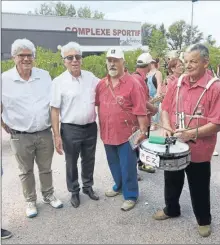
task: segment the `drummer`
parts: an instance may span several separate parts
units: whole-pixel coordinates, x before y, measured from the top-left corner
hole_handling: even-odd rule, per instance
[[[177,130],[175,124],[177,124],[176,113],[177,82],[172,88],[168,90],[162,105],[162,115],[163,125],[167,128],[174,131],[176,136],[183,142],[188,142],[191,152],[191,163],[187,166],[185,170],[175,171],[164,171],[165,189],[165,199],[166,207],[154,214],[153,218],[157,220],[163,220],[180,216],[181,212],[180,207],[179,200],[184,184],[184,173],[185,171],[188,179],[189,188],[193,210],[198,224],[198,231],[201,236],[206,237],[211,234],[210,192],[211,163],[211,158],[216,144],[217,134],[220,130],[220,81],[218,80],[212,84],[210,88],[205,93],[200,102],[196,113],[202,115],[204,119],[199,119],[199,125],[197,139],[196,138],[196,131],[197,119],[191,119],[186,116],[185,125],[189,124],[189,128],[195,128],[188,131]],[[198,100],[205,88],[207,84],[212,78],[207,72],[207,68],[209,64],[209,50],[203,44],[195,44],[188,48],[184,56],[187,73],[182,80],[179,95],[179,100],[180,110],[184,111],[185,115],[192,115]],[[168,131],[164,131],[164,136],[169,136],[172,134]],[[195,140],[193,144],[190,140]]]

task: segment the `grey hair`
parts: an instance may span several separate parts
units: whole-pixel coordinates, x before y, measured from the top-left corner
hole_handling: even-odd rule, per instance
[[[75,42],[71,42],[67,43],[67,44],[63,46],[59,45],[58,46],[57,48],[60,50],[61,50],[61,55],[64,59],[64,53],[70,51],[70,50],[74,50],[77,51],[81,56],[82,54],[81,48],[79,44]]]
[[[187,48],[186,52],[200,51],[198,52],[200,52],[200,56],[204,58],[209,58],[209,51],[207,47],[205,45],[201,44],[194,44]]]
[[[31,51],[32,51],[32,52],[35,58],[36,49],[34,45],[30,40],[26,39],[18,39],[16,40],[15,40],[11,46],[11,53],[12,57],[14,57],[19,54],[22,50],[27,49]]]

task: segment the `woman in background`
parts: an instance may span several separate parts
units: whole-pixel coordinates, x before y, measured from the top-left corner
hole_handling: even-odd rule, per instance
[[[183,74],[184,70],[184,65],[182,61],[178,58],[174,58],[172,59],[171,59],[168,65],[168,71],[169,75],[164,81],[161,90],[162,95],[165,95],[167,91],[169,86],[173,86],[173,85],[182,74]]]
[[[151,69],[147,76],[147,83],[149,90],[149,94],[151,98],[159,97],[161,96],[162,78],[162,74],[159,70],[160,66],[158,57],[157,59],[153,59],[155,60],[151,63]],[[152,122],[154,123],[158,123],[159,121],[159,113],[156,114],[156,115],[152,117]],[[151,128],[151,130],[155,130],[158,128],[154,125],[152,125]],[[159,107],[159,102],[158,102],[153,105]]]

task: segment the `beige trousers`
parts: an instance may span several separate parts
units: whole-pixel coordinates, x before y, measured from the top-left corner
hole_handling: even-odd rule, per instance
[[[43,131],[31,134],[13,134],[10,141],[12,150],[15,155],[18,165],[20,172],[19,176],[22,184],[23,192],[26,201],[29,202],[36,201],[37,198],[35,186],[34,167],[34,161],[37,165],[39,170],[39,175],[41,190],[43,197],[53,194],[54,191],[52,181],[52,172],[51,167],[54,150],[54,146],[53,141],[51,129],[48,129]]]

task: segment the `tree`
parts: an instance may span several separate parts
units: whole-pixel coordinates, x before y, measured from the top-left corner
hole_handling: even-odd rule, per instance
[[[54,15],[54,11],[51,3],[45,3],[41,4],[41,5],[39,9],[35,9],[35,14],[40,15]]]
[[[60,1],[56,2],[44,3],[40,5],[39,9],[35,9],[35,14],[40,15],[48,15],[65,16],[76,17],[78,14],[78,17],[83,18],[89,18],[100,19],[104,19],[104,13],[97,11],[97,10],[93,13],[89,7],[80,7],[76,12],[74,5],[70,4],[66,4]],[[28,14],[32,14],[31,10],[30,12],[29,10]]]
[[[142,26],[142,44],[144,45],[148,45],[149,43],[150,38],[152,33],[152,30],[156,29],[156,25],[153,25],[149,23],[144,23]]]
[[[184,38],[184,45],[185,47],[190,45],[193,44],[199,43],[203,38],[203,33],[198,30],[198,26],[196,26],[192,28],[191,25],[186,25],[186,28]]]
[[[216,40],[214,39],[213,39],[212,35],[208,35],[206,39],[205,40],[205,41],[208,45],[213,46],[216,44]]]
[[[83,7],[80,7],[77,12],[78,17],[83,18],[89,18],[100,19],[104,19],[104,13],[97,11],[97,10],[93,13],[89,7],[87,6]]]
[[[162,23],[159,27],[159,29],[163,35],[165,38],[167,33],[164,25],[164,24]]]
[[[78,17],[83,18],[92,18],[92,12],[90,8],[86,6],[84,7],[80,7],[77,11],[77,13]]]
[[[197,26],[193,27],[192,32],[192,41],[190,41],[191,37],[191,26],[187,24],[186,23],[184,20],[180,20],[173,23],[168,29],[167,37],[170,48],[174,50],[181,50],[192,43],[192,44],[200,42],[203,38],[203,33],[199,31]]]
[[[167,42],[166,38],[163,33],[159,30],[155,29],[153,29],[150,37],[148,47],[149,45],[151,55],[154,57],[160,57],[160,58],[164,57],[167,49]]]
[[[62,16],[68,16],[72,17],[76,16],[76,11],[73,5],[72,4],[68,5],[65,4],[61,2],[57,2],[59,3],[56,3],[54,7],[55,13],[55,15]]]
[[[104,13],[100,12],[99,12],[97,10],[95,11],[94,12],[93,18],[96,19],[104,19]]]

